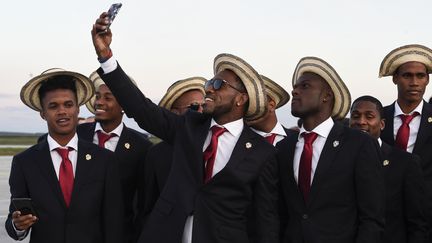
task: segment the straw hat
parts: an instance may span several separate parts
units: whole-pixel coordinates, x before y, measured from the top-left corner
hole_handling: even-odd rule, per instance
[[[264,84],[260,76],[256,70],[250,65],[239,57],[229,54],[220,54],[214,58],[214,73],[215,75],[221,71],[226,70],[230,70],[234,72],[242,81],[247,91],[249,98],[249,105],[244,119],[251,120],[255,120],[261,118],[265,113],[267,108],[266,105],[267,99],[263,89],[265,89]]]
[[[406,45],[395,49],[385,56],[380,66],[379,77],[388,76],[392,76],[398,67],[405,63],[410,62],[419,62],[425,65],[428,73],[432,73],[432,50],[425,46],[416,44],[412,44],[410,45]]]
[[[95,90],[95,92],[97,92],[100,86],[100,85],[105,84],[105,83],[96,71],[94,71],[94,72],[90,74],[89,79],[91,80]],[[94,94],[85,104],[87,108],[91,113],[95,114],[96,110],[95,111],[94,105],[96,98],[96,94]],[[136,85],[136,83],[129,75],[130,80]]]
[[[77,101],[79,106],[87,102],[94,93],[94,89],[91,81],[85,76],[79,73],[65,70],[60,68],[54,68],[44,71],[42,74],[35,77],[28,81],[22,88],[20,93],[20,97],[23,103],[32,109],[41,112],[42,108],[38,93],[42,83],[57,76],[64,75],[71,76],[75,80],[75,84],[77,92]]]
[[[287,91],[282,88],[282,87],[272,80],[267,77],[263,75],[261,75],[261,77],[264,83],[265,87],[265,91],[269,97],[270,96],[276,103],[276,109],[284,105],[290,100],[290,96]]]
[[[159,106],[163,107],[168,110],[171,110],[172,104],[182,95],[188,91],[193,90],[198,90],[204,95],[205,95],[204,86],[206,79],[202,77],[193,77],[189,78],[177,81],[170,86],[167,91],[159,103]]]
[[[334,95],[334,106],[332,112],[332,117],[335,119],[341,119],[345,117],[349,110],[351,103],[351,97],[350,93],[348,89],[342,80],[333,67],[323,60],[319,58],[315,57],[303,57],[299,62],[296,67],[295,71],[293,75],[292,84],[294,86],[301,75],[307,72],[315,73],[320,76],[328,83],[332,90]]]

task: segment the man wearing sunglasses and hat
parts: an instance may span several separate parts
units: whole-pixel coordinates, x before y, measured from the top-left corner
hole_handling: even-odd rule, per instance
[[[364,243],[380,243],[384,222],[384,185],[380,167],[377,144],[372,138],[363,132],[346,127],[332,119],[344,118],[350,108],[350,94],[347,88],[335,70],[327,62],[315,57],[305,57],[300,60],[295,70],[292,81],[293,85],[291,111],[294,116],[302,119],[302,125],[298,134],[289,135],[283,140],[277,144],[281,191],[281,232],[283,236],[283,242],[296,243]]]
[[[21,101],[32,109],[38,111],[43,119],[47,122],[48,134],[36,144],[13,158],[9,181],[12,201],[9,214],[5,225],[8,233],[14,240],[23,240],[30,232],[30,242],[39,243],[93,242],[105,243],[109,242],[116,243],[123,242],[123,210],[115,210],[123,207],[121,193],[120,182],[117,172],[117,165],[112,153],[93,144],[78,138],[76,131],[79,110],[79,106],[85,103],[93,94],[94,90],[90,80],[86,77],[78,73],[56,69],[52,69],[30,80],[21,90]],[[13,201],[17,198],[30,198],[36,214],[25,214],[25,208],[15,208]]]
[[[432,71],[432,50],[425,46],[413,44],[403,46],[392,50],[383,60],[380,67],[379,77],[391,76],[394,84],[397,86],[397,100],[392,104],[384,107],[385,115],[386,125],[381,135],[381,139],[388,144],[417,155],[421,157],[421,162],[425,184],[426,193],[425,206],[426,217],[431,228],[432,226],[432,121],[432,105],[426,102],[423,98],[426,88],[429,82],[429,75]],[[432,230],[430,234],[432,237]]]
[[[111,42],[111,32],[107,27],[107,14],[103,13],[93,26],[92,35],[95,48],[102,67],[98,71],[105,82],[117,98],[128,116],[134,118],[141,127],[164,140],[173,146],[173,158],[171,172],[153,210],[147,218],[138,242],[190,243],[203,242],[234,242],[245,243],[249,242],[247,231],[247,210],[251,204],[255,206],[257,218],[257,233],[259,242],[278,242],[277,191],[277,165],[275,159],[275,148],[245,125],[243,119],[257,119],[265,114],[266,100],[260,75],[247,63],[238,57],[228,54],[217,55],[214,62],[214,78],[206,82],[205,87],[206,94],[203,114],[196,112],[188,112],[180,116],[155,105],[134,87],[112,55],[109,46]]]
[[[95,71],[89,76],[95,89],[95,93],[85,105],[91,113],[95,114],[95,122],[85,123],[78,126],[77,131],[79,138],[96,144],[100,147],[105,148],[115,153],[119,164],[119,170],[123,195],[125,223],[126,221],[125,243],[131,242],[140,229],[136,221],[138,213],[138,208],[144,204],[143,198],[138,198],[138,190],[141,186],[140,181],[144,177],[139,172],[144,165],[147,152],[152,145],[145,135],[133,129],[126,127],[122,121],[124,112],[114,96],[106,85]]]
[[[173,147],[165,141],[162,141],[151,148],[147,154],[144,172],[146,176],[144,178],[146,182],[140,183],[143,187],[140,194],[144,198],[146,202],[140,214],[141,217],[147,216],[153,208],[161,192],[164,187],[170,171],[173,158]],[[182,115],[189,111],[193,111],[202,112],[202,108],[204,101],[204,97],[205,93],[204,86],[206,79],[201,77],[193,77],[177,81],[171,85],[159,103],[159,106],[164,108],[178,115]]]

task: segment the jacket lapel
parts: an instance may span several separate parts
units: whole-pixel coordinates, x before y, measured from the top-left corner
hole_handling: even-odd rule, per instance
[[[277,153],[277,159],[279,166],[279,176],[281,183],[281,187],[284,195],[291,201],[295,201],[299,208],[304,208],[303,196],[300,191],[297,182],[295,181],[293,163],[296,144],[298,141],[298,132],[291,132],[286,138],[282,140],[276,145]],[[292,195],[296,195],[293,198]]]
[[[389,144],[391,146],[393,146],[395,143],[393,132],[394,128],[394,119],[395,107],[395,103],[392,104],[384,108],[385,118],[385,128],[382,133],[381,136],[382,140]]]
[[[423,108],[421,117],[421,121],[413,152],[417,154],[420,151],[422,151],[423,147],[426,143],[432,133],[432,105],[428,104],[428,103],[424,101]]]
[[[117,154],[119,158],[121,158],[123,157],[125,153],[127,153],[133,144],[131,143],[130,138],[129,131],[125,124],[122,131],[122,132],[120,135],[117,145],[115,149],[115,153]]]
[[[203,150],[203,146],[209,132],[210,127],[211,119],[208,119],[204,122],[202,122],[193,127],[194,131],[191,136],[193,145],[191,146],[187,144],[181,146],[187,146],[193,150],[190,156],[193,156],[193,158],[189,160],[189,165],[198,185],[204,184],[204,173]],[[199,165],[194,164],[196,160],[199,161]]]
[[[50,186],[52,191],[55,196],[59,201],[61,205],[66,208],[66,205],[64,200],[63,195],[53,164],[48,144],[46,137],[45,137],[43,141],[41,141],[38,145],[38,152],[39,152],[37,156],[35,156],[37,163],[41,172],[47,180],[47,181]]]
[[[319,190],[320,182],[332,163],[341,146],[343,146],[343,127],[339,123],[335,123],[326,141],[317,164],[316,170],[314,174],[313,181],[311,187],[309,202],[306,203],[308,205],[313,201],[316,195],[317,190]]]

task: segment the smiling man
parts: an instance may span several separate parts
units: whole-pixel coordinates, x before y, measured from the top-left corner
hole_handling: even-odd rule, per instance
[[[122,121],[123,117],[123,110],[110,90],[95,71],[90,76],[95,89],[95,94],[86,104],[89,111],[95,114],[95,122],[82,124],[78,126],[77,133],[80,138],[94,143],[115,153],[119,163],[119,171],[122,185],[124,208],[124,213],[126,225],[126,230],[125,234],[126,238],[123,242],[128,243],[133,241],[140,229],[136,220],[138,213],[138,208],[144,204],[144,198],[138,196],[138,190],[140,181],[144,179],[144,175],[139,173],[145,162],[145,158],[148,150],[152,145],[145,135],[133,129],[126,127]]]
[[[305,57],[300,60],[293,75],[293,85],[291,111],[294,116],[302,119],[302,125],[299,133],[290,134],[276,145],[278,151],[277,158],[279,165],[281,192],[281,229],[283,237],[282,242],[291,243],[358,243],[362,242],[375,243],[380,243],[384,222],[384,185],[379,164],[379,158],[375,142],[366,134],[344,126],[332,119],[342,119],[348,113],[350,104],[350,93],[342,80],[332,66],[321,59],[314,57]]]
[[[421,165],[425,181],[426,201],[426,205],[425,212],[430,228],[432,227],[432,121],[432,105],[427,103],[423,98],[427,86],[429,82],[429,75],[432,71],[432,49],[421,45],[407,45],[392,50],[382,61],[379,74],[380,77],[391,76],[394,84],[397,86],[397,100],[392,104],[384,107],[386,125],[381,135],[382,140],[392,146],[395,146],[405,151],[416,154],[421,157]],[[429,235],[432,236],[432,230]]]
[[[79,106],[85,103],[93,94],[94,90],[90,80],[81,74],[57,69],[52,69],[32,79],[21,89],[21,100],[29,107],[39,112],[42,118],[47,122],[48,132],[47,136],[42,137],[38,143],[13,158],[9,181],[11,194],[11,198],[31,198],[37,215],[25,214],[11,203],[10,210],[5,226],[9,235],[16,240],[22,240],[30,233],[30,242],[39,243],[64,243],[71,242],[114,243],[123,242],[123,210],[113,210],[122,206],[120,183],[117,172],[116,162],[112,153],[79,138],[76,134]]]
[[[422,203],[424,199],[424,184],[418,156],[406,152],[391,146],[381,141],[380,135],[385,126],[384,113],[383,107],[380,101],[374,97],[370,96],[363,96],[356,99],[352,104],[349,124],[351,128],[358,129],[367,133],[379,142],[380,146],[384,177],[386,186],[386,213],[383,243],[418,243],[427,242],[427,225],[424,214],[424,208]]]
[[[146,221],[138,242],[189,243],[202,243],[231,242],[246,243],[250,242],[247,233],[247,210],[252,204],[256,212],[257,235],[260,242],[279,242],[277,204],[277,165],[275,159],[275,148],[244,124],[244,119],[257,119],[264,115],[266,107],[266,99],[262,79],[253,67],[239,57],[228,54],[219,54],[214,60],[213,68],[215,77],[205,83],[205,102],[202,113],[194,112],[187,112],[183,115],[179,115],[158,106],[152,102],[139,90],[132,83],[113,56],[110,47],[112,35],[108,25],[107,13],[102,13],[92,28],[93,43],[102,67],[97,71],[116,97],[128,116],[134,118],[138,125],[167,142],[173,146],[173,158],[171,171],[159,198]],[[148,85],[154,85],[154,82],[147,81]]]

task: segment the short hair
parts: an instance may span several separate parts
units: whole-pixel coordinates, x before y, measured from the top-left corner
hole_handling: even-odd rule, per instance
[[[42,82],[40,87],[38,91],[38,96],[42,107],[42,101],[45,97],[47,92],[48,92],[55,90],[62,89],[71,90],[74,94],[76,102],[77,100],[77,91],[76,87],[75,80],[72,76],[68,75],[56,75]]]
[[[379,114],[381,119],[382,119],[385,117],[384,110],[382,103],[376,98],[372,96],[368,95],[363,95],[365,96],[358,97],[352,104],[350,111],[352,112],[352,110],[354,106],[357,102],[364,101],[366,101],[374,103]]]

